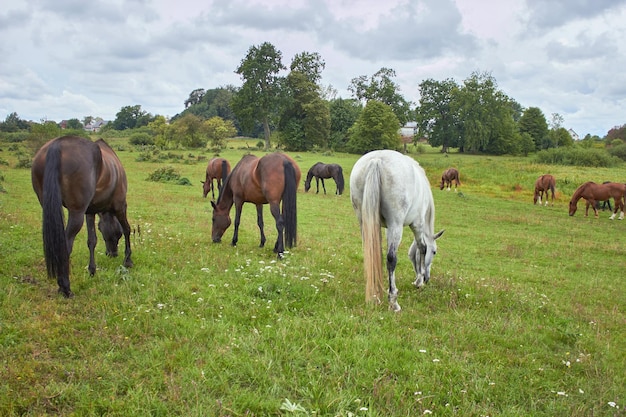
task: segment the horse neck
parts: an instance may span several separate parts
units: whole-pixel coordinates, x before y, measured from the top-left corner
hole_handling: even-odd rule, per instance
[[[227,177],[227,181],[224,182],[217,201],[216,205],[218,209],[230,211],[230,209],[234,203],[233,191],[230,184],[229,177]]]

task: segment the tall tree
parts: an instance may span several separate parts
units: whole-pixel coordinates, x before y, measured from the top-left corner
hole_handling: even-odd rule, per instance
[[[202,100],[206,92],[205,90],[200,88],[201,89],[196,89],[191,92],[188,98],[184,101],[185,109],[193,105],[199,104]]]
[[[303,74],[312,83],[318,85],[321,78],[321,73],[325,68],[325,63],[320,54],[316,52],[312,53],[306,52],[301,52],[303,53],[296,54],[292,60],[290,67],[291,72],[295,71]]]
[[[141,105],[136,105],[132,106],[128,106],[122,107],[116,115],[116,119],[112,123],[112,127],[116,130],[123,130],[136,128],[146,126],[149,122],[153,120],[153,116],[141,109]]]
[[[286,78],[286,98],[279,124],[281,142],[288,150],[301,151],[310,150],[315,146],[327,148],[330,134],[330,114],[327,104],[320,98],[320,86],[313,81],[320,78],[319,68],[323,68],[318,54],[310,54],[305,53],[296,55],[291,65],[291,71]]]
[[[365,153],[373,150],[382,149],[396,149],[400,147],[400,142],[399,123],[395,114],[390,106],[379,101],[373,100],[369,100],[353,127],[350,130],[350,138],[347,146],[349,151],[355,153]]]
[[[411,103],[405,100],[400,93],[400,88],[393,80],[396,75],[395,70],[383,67],[370,78],[363,75],[352,79],[348,89],[356,99],[366,102],[370,100],[377,100],[390,106],[398,119],[401,126],[414,117],[411,111]]]
[[[416,110],[416,117],[418,124],[418,130],[419,136],[426,136],[430,144],[435,147],[442,146],[442,152],[447,152],[449,147],[458,147],[460,140],[455,111],[452,106],[452,102],[455,96],[455,92],[459,87],[456,82],[451,79],[447,79],[442,81],[436,81],[432,79],[428,79],[419,84],[420,98],[419,105]]]
[[[270,123],[272,119],[278,112],[282,98],[281,90],[282,86],[281,77],[277,74],[286,68],[282,63],[282,53],[275,48],[271,43],[266,42],[258,46],[251,46],[246,56],[241,62],[235,72],[243,78],[243,85],[233,98],[232,107],[245,130],[251,130],[257,120],[263,124],[266,150],[270,148]]]
[[[330,131],[330,140],[329,147],[334,150],[345,150],[347,144],[349,139],[349,130],[354,124],[358,118],[363,108],[360,102],[354,99],[348,99],[338,98],[330,101],[329,108],[331,122]]]
[[[518,123],[520,133],[528,133],[532,138],[535,145],[535,149],[537,150],[548,147],[546,145],[548,135],[548,125],[545,117],[542,111],[536,107],[529,107],[524,112]]]

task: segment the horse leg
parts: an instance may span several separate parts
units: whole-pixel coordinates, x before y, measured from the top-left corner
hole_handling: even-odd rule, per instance
[[[238,241],[238,231],[240,223],[241,214],[242,212],[243,202],[237,201],[235,204],[235,209],[234,232],[233,237],[231,243],[232,246],[236,246],[236,245]]]
[[[277,203],[270,203],[270,211],[275,220],[276,224],[277,234],[278,234],[274,250],[280,260],[283,258],[284,250],[284,220],[282,215],[280,211],[280,205]]]
[[[257,213],[257,224],[259,228],[260,234],[260,247],[264,247],[266,241],[266,237],[264,233],[264,227],[263,210],[263,206],[262,204],[258,204],[256,205]]]
[[[131,228],[127,218],[127,214],[125,210],[116,212],[116,217],[122,227],[123,232],[125,241],[125,252],[124,267],[130,268],[134,266],[134,264],[131,258],[131,252],[132,254],[130,238]]]
[[[324,192],[325,195],[326,193],[324,178],[321,178],[321,181]]]
[[[90,256],[88,269],[91,276],[95,274],[96,270],[95,257],[94,253],[97,242],[97,237],[95,225],[95,214],[86,214],[86,223],[87,231],[88,235],[87,244],[89,251]]]
[[[66,234],[68,255],[71,255],[75,238],[84,223],[84,212],[82,211],[70,210],[69,212],[67,224],[65,232]],[[63,293],[67,297],[72,297],[73,295],[70,288],[69,272],[67,276],[58,276],[57,280],[59,287],[59,291]],[[69,266],[66,270],[70,271]]]
[[[397,263],[397,250],[402,238],[402,226],[396,227],[387,227],[387,244],[388,248],[387,253],[387,265],[389,285],[389,293],[388,298],[391,309],[396,312],[400,312],[401,308],[397,301],[398,291],[395,280],[395,270]]]
[[[315,177],[316,181],[316,187],[317,189],[316,194],[320,193],[319,192],[319,177]]]

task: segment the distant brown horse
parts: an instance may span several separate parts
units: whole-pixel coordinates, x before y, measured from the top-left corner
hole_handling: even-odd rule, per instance
[[[459,171],[455,168],[449,168],[443,172],[441,179],[440,186],[440,190],[443,190],[445,186],[449,192],[451,189],[452,183],[454,180],[455,188],[455,192],[457,191],[457,187],[461,185]]]
[[[220,242],[224,233],[231,223],[229,212],[234,204],[236,209],[234,234],[232,240],[233,247],[237,244],[240,221],[243,204],[249,202],[256,205],[257,213],[257,223],[260,230],[260,247],[264,246],[266,239],[264,232],[263,213],[263,205],[269,203],[271,213],[275,219],[278,235],[274,250],[279,258],[283,257],[285,245],[289,248],[295,246],[297,236],[296,195],[299,182],[301,178],[301,172],[295,161],[287,155],[280,153],[272,153],[259,158],[253,155],[247,155],[242,158],[233,169],[224,182],[217,203],[211,202],[213,207],[212,222],[212,242]]]
[[[311,187],[312,178],[315,177],[317,190],[316,193],[319,193],[319,182],[321,181],[324,192],[326,194],[324,179],[333,178],[337,187],[336,194],[341,195],[344,189],[344,181],[343,170],[341,166],[337,164],[325,164],[321,162],[317,162],[308,171],[304,186],[305,192],[308,192]]]
[[[125,267],[131,267],[130,227],[127,218],[127,179],[123,166],[114,151],[101,139],[95,142],[80,137],[66,136],[48,141],[35,155],[32,165],[32,185],[42,207],[43,215],[43,243],[48,275],[57,278],[60,292],[67,297],[72,297],[69,278],[70,270],[70,258],[74,241],[86,218],[88,236],[87,241],[90,254],[89,271],[92,276],[96,270],[94,251],[97,241],[95,226],[95,215],[99,214],[100,220],[98,225],[106,244],[106,255],[117,256],[117,247],[123,232],[125,239]],[[64,206],[68,209],[67,227],[64,226]]]
[[[218,189],[218,196],[221,189],[223,182],[231,170],[230,162],[223,158],[212,158],[208,163],[206,170],[206,174],[205,181],[201,181],[203,185],[203,196],[205,199],[210,191],[211,191],[213,200],[215,200],[214,189],[214,180],[216,180]]]
[[[544,174],[539,177],[535,183],[534,198],[534,205],[538,202],[540,206],[542,203],[542,199],[545,195],[545,205],[548,206],[548,192],[551,192],[552,201],[552,205],[554,205],[555,189],[555,185],[556,181],[554,176],[550,174]]]
[[[569,215],[573,216],[577,209],[577,203],[580,198],[584,198],[586,202],[585,216],[587,216],[590,205],[594,211],[595,217],[599,217],[596,207],[597,202],[605,201],[613,197],[615,209],[610,219],[614,219],[618,211],[621,211],[619,219],[624,219],[624,200],[626,192],[626,184],[618,183],[611,183],[597,184],[593,182],[586,182],[577,188],[574,193],[569,204]]]

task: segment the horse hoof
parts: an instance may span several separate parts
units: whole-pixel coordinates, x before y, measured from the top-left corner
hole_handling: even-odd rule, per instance
[[[73,292],[70,289],[66,290],[59,288],[58,291],[60,293],[66,298],[73,298],[74,296]]]
[[[281,260],[284,258],[284,254],[279,252],[278,254],[277,252],[277,257],[280,261]]]

